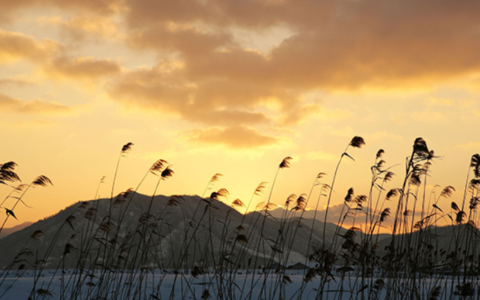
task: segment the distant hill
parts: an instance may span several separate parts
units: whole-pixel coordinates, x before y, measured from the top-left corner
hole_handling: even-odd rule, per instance
[[[46,262],[46,268],[56,267],[66,251],[69,259],[65,261],[66,267],[75,267],[87,243],[91,243],[90,261],[105,244],[113,245],[108,247],[117,249],[115,255],[131,259],[123,265],[138,263],[131,254],[145,250],[136,248],[144,237],[138,224],[144,223],[152,241],[152,249],[148,249],[157,260],[157,264],[170,268],[181,259],[185,267],[198,264],[201,256],[203,264],[213,264],[220,255],[232,263],[244,264],[256,262],[258,266],[268,264],[274,252],[281,249],[273,250],[280,243],[279,236],[280,222],[270,216],[264,219],[264,215],[258,212],[244,215],[220,201],[205,199],[195,196],[183,196],[172,201],[171,197],[155,196],[151,209],[151,215],[145,215],[150,203],[151,197],[135,193],[133,200],[127,208],[127,199],[122,199],[112,208],[113,216],[108,226],[106,216],[110,206],[110,199],[104,199],[81,202],[75,204],[46,219],[37,222],[4,238],[0,244],[0,268],[6,268],[13,260],[20,261],[20,257],[14,258],[19,252],[31,254],[21,263],[27,268],[33,267],[33,253],[41,260],[48,251],[52,251]],[[312,243],[307,242],[310,237],[313,220],[305,219],[297,226],[299,218],[293,218],[286,221],[283,227],[282,239],[290,239],[283,245],[291,245],[287,260],[291,262],[300,262],[305,260],[307,252],[312,253],[313,247],[320,247],[323,233],[323,222],[317,220],[312,234]],[[342,233],[346,230],[333,224],[327,224],[326,233],[326,244],[331,243],[336,232]],[[133,240],[127,253],[120,248]],[[241,235],[248,237],[248,241],[235,240]],[[206,252],[213,252],[210,259],[204,261]],[[119,217],[125,213],[125,218],[121,224],[117,224]],[[102,240],[108,230],[108,239]],[[118,229],[118,234],[114,240],[109,240],[114,237]],[[264,231],[259,232],[264,222]],[[71,245],[69,251],[66,250],[67,244]]]
[[[22,223],[13,227],[3,229],[0,234],[0,239],[1,239],[13,233],[23,229],[33,224],[33,222],[25,222],[23,223]]]
[[[118,198],[112,201],[112,218],[106,218],[110,209],[110,199],[91,200],[77,203],[48,218],[16,231],[2,239],[0,243],[0,268],[33,268],[35,262],[45,263],[44,268],[56,268],[61,266],[67,268],[90,268],[107,264],[111,268],[135,268],[142,264],[164,268],[190,268],[197,265],[207,266],[232,265],[244,267],[248,265],[265,266],[273,262],[288,263],[306,262],[308,254],[322,248],[324,224],[321,220],[311,218],[314,212],[308,210],[300,220],[300,212],[284,220],[282,210],[269,211],[265,219],[265,212],[254,212],[244,215],[222,202],[210,199],[203,199],[197,196],[156,196],[151,203],[152,197],[135,193],[129,205],[128,199]],[[435,227],[405,235],[397,235],[396,240],[406,247],[417,245],[430,245],[448,252],[454,247],[457,236],[460,241],[469,240],[469,235],[479,235],[478,229],[467,231],[461,226]],[[335,249],[340,249],[346,229],[327,222],[325,229],[325,243],[328,247],[336,240]],[[381,234],[372,238],[378,242],[377,255],[384,255],[392,237],[388,234]],[[358,242],[365,235],[357,231],[354,238]],[[151,202],[150,214],[147,213]],[[123,221],[118,223],[123,215]]]

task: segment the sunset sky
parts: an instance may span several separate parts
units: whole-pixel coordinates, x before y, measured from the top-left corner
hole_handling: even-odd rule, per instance
[[[158,159],[166,159],[176,174],[160,184],[159,194],[202,194],[212,174],[224,174],[212,189],[226,188],[230,193],[228,204],[238,198],[247,203],[260,181],[272,182],[279,163],[287,156],[293,157],[291,168],[280,170],[272,201],[282,205],[290,194],[308,193],[317,173],[326,172],[323,182],[330,184],[337,161],[353,136],[362,136],[367,144],[361,148],[347,150],[356,161],[344,160],[340,167],[332,201],[333,205],[341,204],[348,188],[353,187],[356,194],[369,194],[370,168],[379,149],[385,149],[384,159],[397,175],[386,189],[401,187],[406,156],[410,155],[415,138],[422,136],[439,157],[432,165],[427,194],[438,183],[437,196],[444,186],[451,185],[457,190],[451,199],[442,199],[438,205],[448,211],[452,200],[461,201],[471,155],[480,152],[480,0],[419,0],[341,0],[329,1],[295,0],[41,0],[0,0],[0,163],[14,160],[23,183],[29,183],[39,175],[46,175],[55,183],[53,187],[32,189],[23,198],[33,209],[20,205],[15,210],[18,220],[10,219],[6,227],[47,217],[80,200],[93,200],[100,178],[107,176],[100,188],[100,196],[109,197],[120,148],[128,142],[135,143],[131,151],[121,160],[115,194],[137,185],[150,166]],[[157,178],[150,175],[140,189],[141,193],[152,194]],[[8,186],[0,186],[1,200],[11,191]],[[264,197],[254,197],[254,206],[268,197],[269,184]],[[10,208],[15,200],[9,199],[4,206]],[[317,199],[318,187],[312,195]]]

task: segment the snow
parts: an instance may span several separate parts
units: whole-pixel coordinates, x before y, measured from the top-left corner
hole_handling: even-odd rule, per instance
[[[109,272],[109,279],[115,284],[110,285],[108,299],[131,299],[135,297],[141,299],[200,299],[207,288],[212,299],[217,299],[219,287],[223,286],[224,293],[228,293],[227,299],[315,299],[322,279],[318,276],[308,283],[304,283],[304,270],[285,270],[285,275],[272,272],[267,274],[257,270],[255,272],[242,270],[231,272],[227,271],[221,276],[215,275],[212,270],[195,278],[191,275],[189,270],[175,274],[172,270],[155,270],[140,274],[139,270],[134,273],[127,271],[117,271]],[[60,271],[44,270],[36,285],[36,289],[44,289],[49,291],[53,296],[47,296],[43,299],[60,299],[62,292],[62,282],[69,283],[65,293],[67,299],[73,298],[71,289],[72,283],[80,279],[82,288],[77,295],[78,299],[97,299],[93,296],[102,277],[102,271],[93,271],[86,270],[82,275],[74,274],[73,270],[65,270],[64,274]],[[28,299],[32,290],[35,279],[33,270],[17,272],[10,272],[1,276],[0,299]],[[338,274],[326,284],[324,291],[324,300],[335,296],[335,299],[360,299],[363,292],[358,293],[362,286],[361,279],[346,276],[342,281]],[[433,288],[440,285],[442,289],[442,293],[439,299],[450,299],[453,279],[437,277],[430,279],[422,279],[420,285],[421,299],[426,299]],[[380,278],[378,273],[375,278],[367,278],[365,283],[370,284]],[[378,299],[383,299],[386,295],[385,288],[378,293]],[[402,281],[397,280],[395,284],[401,289]],[[368,288],[363,293],[369,299]],[[407,289],[405,295],[400,298],[409,298]],[[382,278],[387,285],[388,279]]]

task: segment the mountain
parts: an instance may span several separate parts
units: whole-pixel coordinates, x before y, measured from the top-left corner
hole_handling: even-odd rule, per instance
[[[458,251],[457,256],[461,258],[466,254],[464,250],[469,249],[467,254],[470,255],[476,253],[480,242],[477,237],[480,237],[480,233],[479,229],[468,224],[461,224],[463,225],[436,226],[438,227],[432,226],[425,228],[420,231],[418,230],[412,233],[402,234],[395,235],[396,243],[408,247],[415,248],[430,249],[438,255],[441,261],[445,259],[447,255]],[[386,253],[385,249],[392,242],[392,235],[387,235],[378,242],[379,253],[382,254]],[[442,258],[440,257],[440,253],[444,253]]]
[[[245,215],[217,200],[201,198],[197,196],[158,196],[152,197],[139,194],[131,194],[124,197],[79,202],[61,211],[55,215],[35,223],[2,239],[0,245],[0,268],[33,268],[35,263],[42,264],[44,268],[66,267],[64,268],[106,266],[116,268],[133,268],[144,264],[165,268],[191,267],[195,265],[211,266],[222,264],[248,265],[253,264],[264,266],[276,261],[289,262],[305,262],[307,252],[311,254],[315,247],[321,247],[323,234],[323,222],[311,219],[291,218],[282,223],[277,219],[258,212]],[[330,244],[337,233],[342,234],[346,230],[333,224],[326,224],[326,244]],[[107,217],[110,210],[111,218]]]
[[[24,229],[34,223],[32,222],[25,222],[23,223],[22,223],[13,227],[3,229],[0,234],[0,239],[1,239],[15,232]]]
[[[0,241],[0,269],[36,268],[67,268],[84,269],[88,268],[133,269],[148,267],[172,269],[199,267],[265,267],[278,262],[283,264],[288,263],[306,262],[311,254],[324,248],[323,242],[324,222],[310,217],[312,212],[307,212],[300,218],[301,213],[292,214],[290,218],[282,218],[284,211],[254,212],[244,215],[233,208],[217,200],[195,196],[147,196],[139,194],[130,194],[115,198],[78,202],[54,215],[8,235]],[[439,260],[463,245],[476,249],[477,245],[469,242],[473,236],[480,236],[477,228],[465,225],[433,227],[407,234],[399,234],[395,236],[396,245],[406,249],[434,249],[423,254],[427,258],[435,254]],[[336,254],[343,250],[347,230],[332,223],[327,223],[325,227],[325,246],[329,246],[335,241]],[[393,237],[388,234],[372,235],[372,240],[377,244],[376,253],[381,259],[386,253]],[[366,236],[360,232],[354,232],[353,241],[358,244]]]

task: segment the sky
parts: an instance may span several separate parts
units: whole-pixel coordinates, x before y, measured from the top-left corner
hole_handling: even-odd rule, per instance
[[[110,196],[116,166],[122,146],[130,141],[135,145],[121,158],[115,184],[114,195],[136,185],[157,159],[167,160],[175,174],[160,184],[158,194],[206,195],[224,187],[231,193],[224,201],[231,204],[236,198],[248,204],[258,184],[268,182],[264,195],[253,197],[251,208],[267,200],[279,163],[287,156],[292,157],[291,167],[279,171],[271,199],[274,204],[283,205],[290,194],[309,194],[317,174],[324,171],[323,183],[331,184],[337,162],[352,138],[361,135],[367,144],[360,148],[349,148],[348,153],[356,160],[344,159],[339,169],[332,197],[332,206],[341,205],[348,189],[353,186],[356,195],[369,194],[372,167],[378,149],[384,149],[385,166],[397,174],[385,189],[402,187],[405,158],[410,155],[415,138],[422,137],[436,154],[428,179],[426,195],[437,197],[443,187],[450,185],[457,189],[450,199],[439,199],[438,205],[448,211],[451,201],[461,202],[471,156],[480,151],[480,36],[480,1],[426,0],[362,0],[262,0],[229,1],[225,0],[24,0],[18,1],[0,0],[0,163],[15,161],[22,183],[31,183],[39,174],[49,177],[55,186],[28,190],[23,199],[31,208],[21,205],[14,209],[19,220],[10,219],[6,227],[47,217],[78,201],[94,199],[98,187],[100,198]],[[138,191],[152,195],[158,178],[149,174]],[[224,175],[204,193],[210,178],[217,173]],[[308,207],[314,207],[320,190],[315,186]],[[0,186],[0,198],[6,197],[11,190],[9,186]],[[4,207],[12,207],[15,199],[9,198]],[[325,208],[325,201],[321,199],[320,208]]]

